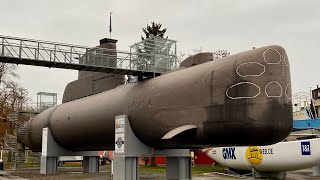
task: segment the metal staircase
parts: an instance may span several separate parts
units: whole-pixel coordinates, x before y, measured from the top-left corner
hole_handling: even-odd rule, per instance
[[[23,123],[18,122],[18,120],[19,112],[15,112],[11,113],[8,117],[9,122],[10,122],[14,125],[15,125],[16,130],[20,132],[22,134],[20,135],[25,135],[29,132],[28,131],[23,125]]]
[[[10,168],[8,169],[15,170],[18,168],[24,168],[26,163],[27,159],[26,149],[20,145],[17,141],[17,137],[13,135],[6,134],[4,138],[4,149],[7,150],[12,151],[13,153],[12,159],[13,161],[13,166]],[[22,136],[26,135],[28,134],[28,130],[22,125],[24,124],[18,121],[19,113],[20,112],[14,112],[9,115],[8,116],[8,120],[15,126],[16,132],[19,131]],[[40,164],[40,158],[32,158],[38,160],[33,160],[32,165],[32,166],[36,166]]]
[[[153,57],[148,57],[152,63],[148,64],[148,66],[140,66],[136,64],[141,62],[141,58],[146,58],[146,53],[128,52],[95,47],[86,47],[82,46],[59,43],[44,41],[5,36],[0,35],[0,62],[38,66],[50,67],[79,70],[110,73],[127,75],[151,77],[159,76],[160,74],[171,70],[176,67],[172,66],[174,58],[175,60],[177,55],[170,55],[170,58],[164,58],[162,54],[161,57],[155,53]],[[168,63],[168,65],[163,66],[163,63]],[[161,66],[157,67],[160,62]],[[157,63],[157,59],[159,59],[159,63]]]
[[[17,148],[17,144],[16,137],[14,137],[11,135],[5,135],[4,140],[4,149],[7,150],[11,150],[15,151]]]
[[[11,170],[15,170],[18,168],[24,168],[25,166],[25,162],[27,161],[26,150],[20,147],[19,146],[19,145],[15,136],[10,135],[6,135],[5,138],[5,144],[4,149],[12,152],[12,159],[11,168],[9,165],[8,169]],[[35,165],[39,164],[40,162],[36,161],[38,162],[34,162]]]
[[[26,162],[27,158],[25,152],[25,150],[19,149],[17,149],[15,153],[15,170],[16,168],[20,168],[24,167],[24,163]]]

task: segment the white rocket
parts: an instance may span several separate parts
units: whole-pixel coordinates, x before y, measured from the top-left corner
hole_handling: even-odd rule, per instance
[[[314,138],[316,139],[298,140],[297,141],[281,142],[273,145],[265,146],[258,146],[236,147],[226,147],[210,148],[205,150],[208,156],[215,160],[217,162],[225,166],[236,169],[242,170],[246,170],[251,171],[253,167],[256,171],[267,172],[276,172],[289,171],[313,167],[320,164],[320,138]]]

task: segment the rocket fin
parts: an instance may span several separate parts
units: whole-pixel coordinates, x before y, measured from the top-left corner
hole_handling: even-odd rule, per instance
[[[196,129],[198,127],[194,125],[183,125],[185,126],[181,126],[174,129],[165,134],[161,139],[170,139],[175,136],[185,131],[192,129]]]

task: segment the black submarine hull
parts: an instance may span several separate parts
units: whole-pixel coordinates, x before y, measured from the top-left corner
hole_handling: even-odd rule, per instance
[[[208,62],[162,75],[152,79],[133,84],[123,85],[111,90],[65,103],[47,110],[36,116],[33,120],[24,125],[30,132],[26,134],[18,136],[20,141],[34,151],[41,151],[41,140],[42,128],[49,127],[56,142],[65,148],[73,151],[94,150],[113,150],[115,145],[114,140],[115,116],[124,114],[128,116],[132,128],[136,136],[144,143],[156,149],[179,148],[201,148],[210,146],[247,145],[264,145],[276,143],[287,137],[292,129],[292,113],[291,90],[290,71],[288,59],[285,50],[279,46],[268,46],[240,53],[221,59]],[[194,128],[183,131],[169,138],[164,138],[168,133],[187,125],[192,125]]]

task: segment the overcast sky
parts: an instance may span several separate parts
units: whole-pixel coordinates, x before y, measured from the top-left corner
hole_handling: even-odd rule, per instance
[[[250,49],[254,46],[258,47],[275,44],[283,46],[287,51],[291,67],[291,75],[293,92],[306,91],[320,83],[319,76],[320,59],[318,54],[320,45],[320,1],[310,0],[224,0],[190,1],[184,0],[178,1],[159,1],[147,0],[143,1],[75,0],[0,0],[0,15],[1,19],[0,34],[4,35],[91,46],[97,46],[100,38],[109,37],[108,29],[109,23],[109,12],[113,12],[112,37],[119,40],[117,45],[120,50],[129,50],[128,46],[140,40],[141,28],[152,21],[161,22],[167,29],[167,34],[170,39],[178,40],[178,51],[189,53],[194,49],[202,47],[204,51],[213,51],[219,49],[227,49],[233,54]],[[60,103],[66,83],[77,79],[77,71],[19,65],[18,71],[21,83],[29,92],[31,98],[35,100],[36,92],[42,91],[58,93],[58,101]]]

